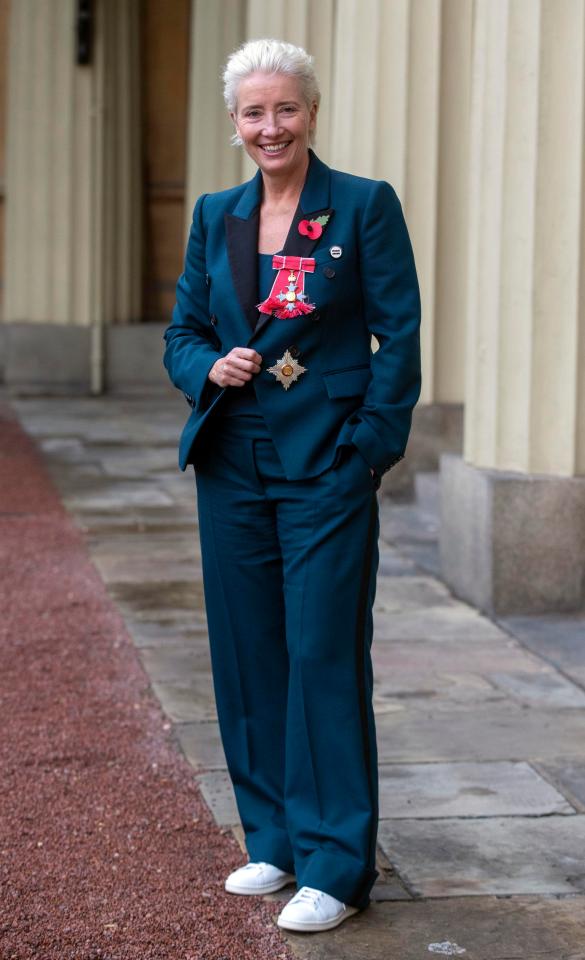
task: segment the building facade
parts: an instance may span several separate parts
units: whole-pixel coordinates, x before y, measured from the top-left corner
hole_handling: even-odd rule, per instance
[[[323,96],[315,150],[332,167],[390,181],[401,198],[415,252],[423,306],[423,390],[404,472],[441,467],[441,557],[444,577],[459,595],[494,613],[578,609],[585,603],[585,321],[581,277],[584,267],[584,181],[585,0],[90,0],[0,0],[0,278],[2,282],[0,379],[14,392],[79,392],[164,388],[160,336],[169,319],[193,204],[198,194],[232,185],[252,175],[248,158],[229,144],[230,127],[221,96],[220,71],[228,53],[247,37],[274,36],[300,43],[315,55]]]

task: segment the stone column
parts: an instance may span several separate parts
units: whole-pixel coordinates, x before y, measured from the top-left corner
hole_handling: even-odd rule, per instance
[[[436,469],[440,450],[461,448],[461,408],[464,390],[464,369],[468,170],[472,3],[447,0],[340,0],[336,5],[331,152],[334,165],[360,175],[386,179],[394,186],[403,206],[415,254],[421,291],[423,374],[421,401],[416,410],[407,458],[387,481],[396,488],[413,468]]]
[[[106,325],[139,319],[141,276],[140,262],[141,202],[139,75],[139,0],[129,0],[122,4],[109,0],[95,5],[93,54],[89,66],[76,65],[75,4],[70,0],[21,0],[11,5],[6,193],[6,280],[4,308],[7,348],[6,383],[44,389],[101,389],[103,376],[103,330]]]
[[[495,613],[573,609],[585,603],[585,394],[583,376],[585,353],[585,323],[582,303],[584,222],[583,156],[585,37],[585,0],[477,0],[475,8],[470,179],[465,422],[464,458],[443,458],[441,556],[444,575],[457,594]]]
[[[202,193],[215,191],[233,186],[242,180],[240,150],[230,144],[230,139],[233,129],[225,108],[222,90],[221,71],[227,57],[244,39],[245,0],[216,0],[212,3],[202,0],[192,0],[190,50],[188,128],[188,149],[185,218],[186,234],[189,230],[195,200]]]

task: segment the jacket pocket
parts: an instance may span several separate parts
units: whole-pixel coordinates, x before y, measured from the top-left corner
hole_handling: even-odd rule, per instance
[[[324,372],[322,373],[328,395],[332,399],[351,396],[364,396],[371,377],[370,363]]]

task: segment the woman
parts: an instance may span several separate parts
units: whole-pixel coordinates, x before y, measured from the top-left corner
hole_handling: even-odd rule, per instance
[[[399,201],[391,185],[330,170],[312,151],[320,96],[311,58],[301,48],[272,40],[249,41],[229,58],[224,74],[225,96],[236,137],[259,168],[250,182],[197,200],[171,325],[166,329],[164,362],[173,383],[185,394],[193,409],[180,441],[180,467],[195,466],[206,609],[219,725],[251,861],[228,876],[225,889],[240,895],[272,892],[296,880],[299,889],[277,918],[280,927],[307,932],[332,928],[367,905],[377,873],[375,866],[378,798],[371,648],[379,531],[377,492],[382,474],[403,456],[420,387],[420,299],[413,254]],[[372,352],[372,335],[380,347]]]

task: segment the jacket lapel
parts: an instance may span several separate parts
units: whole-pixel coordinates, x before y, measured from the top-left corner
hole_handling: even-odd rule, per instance
[[[247,219],[242,219],[229,214],[225,214],[226,242],[233,282],[240,305],[253,331],[258,315],[256,305],[258,301],[258,265],[257,248],[258,240],[259,208]]]
[[[254,178],[249,181],[232,214],[225,214],[226,243],[233,283],[240,305],[252,331],[258,316],[256,305],[258,301],[258,259],[257,255],[258,241],[259,213],[262,191],[262,177],[259,169]]]

